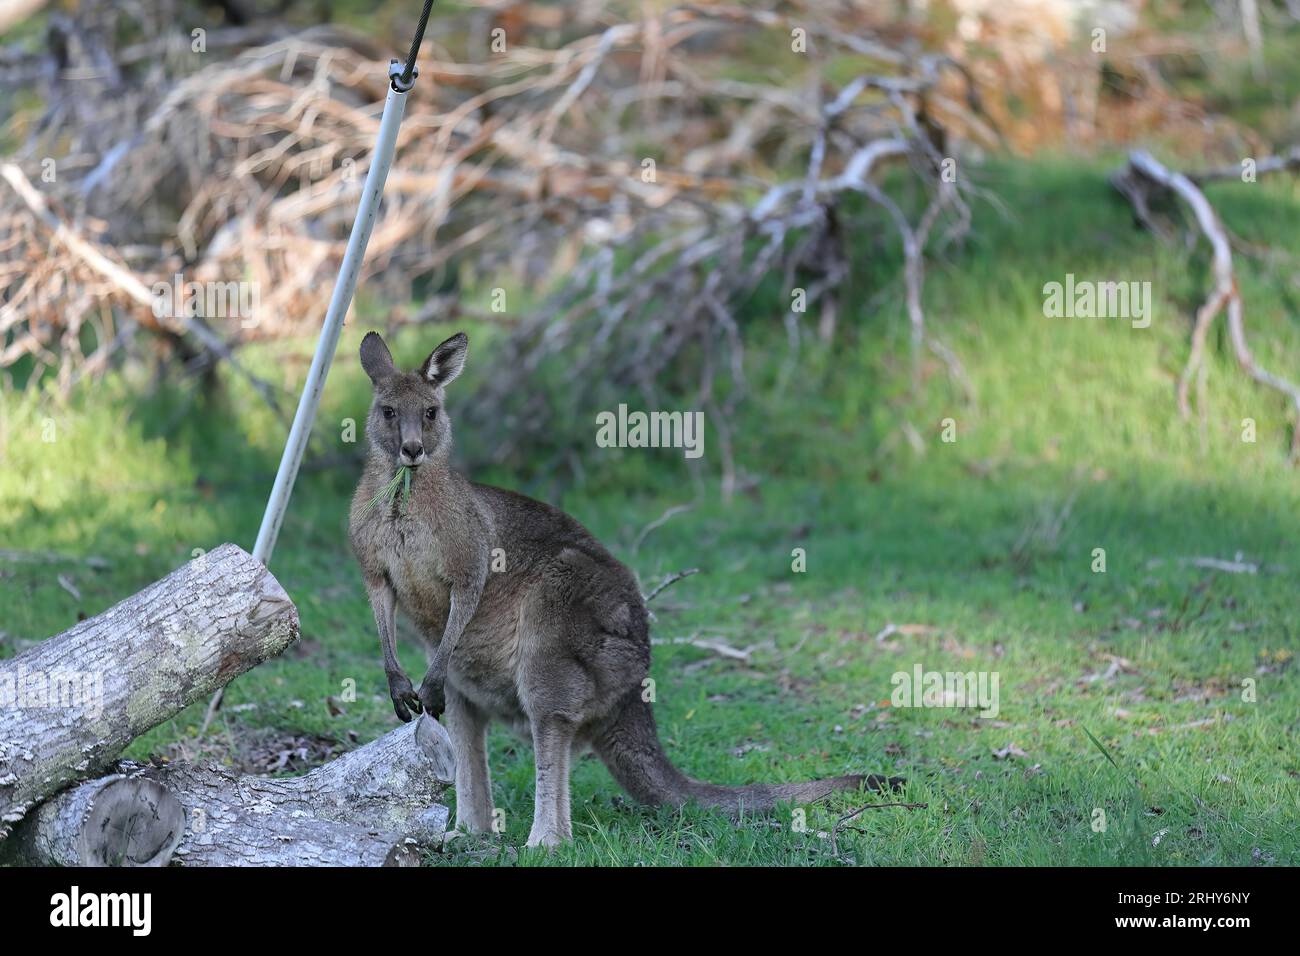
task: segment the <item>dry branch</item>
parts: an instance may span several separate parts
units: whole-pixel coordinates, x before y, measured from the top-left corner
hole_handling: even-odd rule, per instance
[[[77,260],[84,263],[92,271],[107,280],[111,288],[117,291],[136,306],[141,315],[153,316],[154,296],[149,288],[126,268],[64,223],[48,209],[46,202],[16,164],[0,163],[0,175],[22,201],[38,222],[48,231],[53,242],[65,248]],[[176,332],[194,336],[206,347],[225,360],[254,386],[277,414],[281,413],[275,394],[268,384],[248,371],[237,361],[224,341],[204,325],[185,315],[175,316]],[[156,319],[145,324],[162,326]],[[7,364],[0,355],[0,366]]]
[[[1178,387],[1178,406],[1185,419],[1190,415],[1189,391],[1193,378],[1203,367],[1205,345],[1210,326],[1220,313],[1225,313],[1235,357],[1239,365],[1252,379],[1287,396],[1295,409],[1291,446],[1291,460],[1300,462],[1300,386],[1261,368],[1249,349],[1244,326],[1244,306],[1234,269],[1231,241],[1219,217],[1199,187],[1189,176],[1169,169],[1144,150],[1130,153],[1128,167],[1111,178],[1115,188],[1130,200],[1139,219],[1154,231],[1159,229],[1152,212],[1156,199],[1171,194],[1184,202],[1193,213],[1198,229],[1210,245],[1212,252],[1213,286],[1208,297],[1197,312],[1188,360],[1180,377]],[[1287,157],[1260,167],[1261,172],[1293,169],[1298,161],[1294,152]],[[1203,179],[1222,178],[1211,173]]]
[[[531,5],[507,2],[494,14],[513,18],[507,52],[476,51],[453,63],[432,46],[408,105],[394,166],[361,278],[370,292],[389,302],[409,302],[415,289],[476,282],[508,272],[528,287],[553,274],[564,277],[526,317],[508,306],[499,319],[512,329],[490,381],[514,383],[483,396],[473,413],[518,426],[492,431],[511,437],[477,456],[501,460],[522,443],[545,443],[576,405],[592,406],[591,385],[653,399],[666,390],[693,392],[717,431],[728,489],[737,481],[727,421],[746,391],[743,343],[749,322],[780,321],[795,348],[803,334],[801,314],[745,315],[758,284],[772,275],[788,290],[802,288],[818,335],[828,341],[853,313],[839,298],[853,267],[844,204],[860,191],[880,203],[883,187],[872,185],[885,163],[910,168],[924,198],[916,223],[901,198],[885,205],[885,229],[897,229],[907,263],[907,315],[916,345],[925,342],[958,374],[956,359],[924,327],[920,288],[930,232],[946,216],[943,244],[961,237],[970,219],[961,192],[938,176],[938,165],[962,135],[989,140],[988,122],[968,73],[946,55],[876,35],[869,10],[796,1],[777,12],[722,5],[686,5],[656,13],[592,18],[581,12],[542,15]],[[385,85],[378,53],[366,39],[323,27],[293,35],[223,30],[216,50],[199,59],[166,53],[188,38],[147,10],[90,1],[63,28],[95,39],[68,49],[69,67],[114,64],[114,84],[45,84],[46,109],[14,163],[60,156],[59,177],[41,188],[113,262],[148,285],[178,274],[200,283],[249,278],[261,292],[258,316],[241,338],[274,337],[317,322],[331,286],[369,160]],[[98,370],[135,339],[125,311],[139,302],[66,245],[35,269],[14,268],[0,294],[0,332],[14,332],[0,366],[27,355],[71,382],[82,365]],[[521,377],[537,375],[572,341],[588,344],[564,407],[522,407]],[[25,203],[0,192],[0,245],[20,260],[41,261],[50,226]],[[765,42],[797,83],[732,80],[716,62],[742,42]],[[825,49],[860,61],[862,73],[846,83],[831,78]],[[443,31],[482,29],[478,11],[439,17]],[[790,50],[792,26],[806,30],[815,48],[805,55]],[[82,360],[78,347],[88,325],[98,352]],[[151,37],[115,48],[111,36]]]
[[[685,578],[700,573],[700,568],[689,568],[672,574],[667,577],[647,594],[643,596],[644,601],[648,604],[653,601],[656,597],[672,585]]]

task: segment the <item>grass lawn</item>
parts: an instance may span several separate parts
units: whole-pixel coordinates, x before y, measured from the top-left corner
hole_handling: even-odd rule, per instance
[[[779,319],[788,297],[752,304],[747,369],[755,393],[732,428],[746,490],[724,504],[713,472],[694,473],[679,452],[598,450],[587,422],[586,484],[560,489],[503,473],[473,476],[549,498],[582,520],[650,585],[682,567],[702,568],[655,600],[657,714],[669,756],[689,775],[720,783],[796,780],[854,771],[908,777],[902,800],[926,807],[867,810],[828,839],[836,820],[869,799],[848,795],[815,807],[734,821],[712,810],[643,810],[626,799],[594,756],[577,761],[573,784],[574,843],[551,854],[522,849],[532,815],[532,749],[501,728],[491,734],[495,803],[506,813],[503,837],[456,840],[433,864],[1300,864],[1300,685],[1295,668],[1300,482],[1285,462],[1289,428],[1283,398],[1251,384],[1232,364],[1221,327],[1212,334],[1203,406],[1189,423],[1178,418],[1173,387],[1186,355],[1189,319],[1205,287],[1205,254],[1165,248],[1138,230],[1105,183],[1110,164],[1061,161],[989,167],[980,174],[1009,214],[981,205],[970,246],[929,267],[925,300],[931,326],[963,360],[976,394],[966,400],[935,362],[919,398],[908,390],[907,332],[898,285],[873,299],[899,260],[890,234],[863,220],[861,263],[831,349],[807,340],[793,365]],[[285,431],[234,378],[209,400],[120,373],[61,402],[49,395],[0,394],[0,548],[67,555],[58,563],[0,561],[0,655],[9,656],[136,591],[202,549],[230,540],[251,547]],[[249,769],[299,770],[394,726],[369,607],[343,531],[357,467],[345,463],[302,475],[271,567],[300,607],[304,638],[286,654],[234,682],[219,726],[197,742],[198,705],[137,741],[131,752],[207,753]],[[1290,274],[1262,260],[1239,264],[1253,349],[1266,368],[1300,378],[1300,326]],[[1121,320],[1044,318],[1042,286],[1072,273],[1081,279],[1151,281],[1157,305],[1150,329]],[[1289,184],[1221,185],[1210,193],[1233,231],[1295,254],[1298,201]],[[997,673],[1000,696],[996,718],[971,709],[890,707],[892,674],[924,670]],[[369,389],[354,357],[365,320],[351,322],[327,391],[313,453],[321,460],[349,452],[346,418],[363,421]],[[314,343],[304,340],[248,357],[295,393]],[[475,358],[490,354],[492,335],[476,330],[467,376],[449,390],[449,412],[473,400]],[[398,361],[415,364],[450,328],[397,336]],[[736,660],[677,639],[719,640],[748,653]],[[642,529],[672,505],[694,503],[633,547]],[[1256,573],[1215,570],[1203,558],[1249,563]],[[402,657],[418,681],[423,655],[408,641]],[[1244,418],[1254,419],[1257,441],[1242,441]],[[806,553],[806,571],[792,571],[794,548]],[[351,679],[357,700],[337,702]]]

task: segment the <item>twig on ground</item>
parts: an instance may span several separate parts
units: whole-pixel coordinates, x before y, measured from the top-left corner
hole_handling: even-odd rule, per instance
[[[868,804],[858,808],[840,817],[833,826],[831,833],[832,854],[838,856],[838,848],[837,837],[840,830],[850,821],[869,810],[888,808],[927,809],[928,803],[889,802],[891,803],[882,803]]]
[[[896,634],[907,636],[922,636],[938,634],[940,629],[932,626],[917,624],[909,624],[897,625],[890,622],[874,636],[875,643],[881,644],[890,637]]]
[[[1189,564],[1195,567],[1215,570],[1227,573],[1234,573],[1257,574],[1260,566],[1254,563],[1243,561],[1240,552],[1234,560],[1225,560],[1209,557],[1198,557],[1183,559],[1183,563]]]
[[[686,645],[710,652],[727,659],[745,662],[749,661],[756,647],[737,648],[718,638],[701,638],[696,635],[667,639],[652,639],[652,644],[663,644]]]
[[[700,568],[690,568],[675,573],[667,577],[648,594],[643,596],[644,601],[648,604],[652,601],[662,592],[677,582],[687,577],[700,573]]]

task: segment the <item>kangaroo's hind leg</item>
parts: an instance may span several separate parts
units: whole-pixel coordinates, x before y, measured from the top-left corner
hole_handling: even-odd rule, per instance
[[[446,688],[446,710],[444,716],[453,745],[455,760],[456,824],[458,829],[471,833],[488,833],[492,828],[493,805],[486,744],[488,716],[466,697],[449,684]]]
[[[549,715],[533,721],[533,732],[536,766],[535,815],[527,846],[554,847],[572,838],[570,814],[569,783],[571,760],[577,728],[573,721],[558,715]]]

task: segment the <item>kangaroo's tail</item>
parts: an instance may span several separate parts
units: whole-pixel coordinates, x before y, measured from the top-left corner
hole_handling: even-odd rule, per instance
[[[650,805],[680,805],[693,801],[706,806],[719,807],[734,811],[765,811],[782,802],[803,803],[815,801],[835,792],[857,790],[863,787],[883,792],[902,785],[902,778],[886,778],[876,775],[847,775],[801,783],[739,786],[713,785],[688,778],[670,763],[660,744],[651,705],[642,700],[639,689],[629,693],[611,719],[593,742],[594,748],[618,783],[637,801]]]

